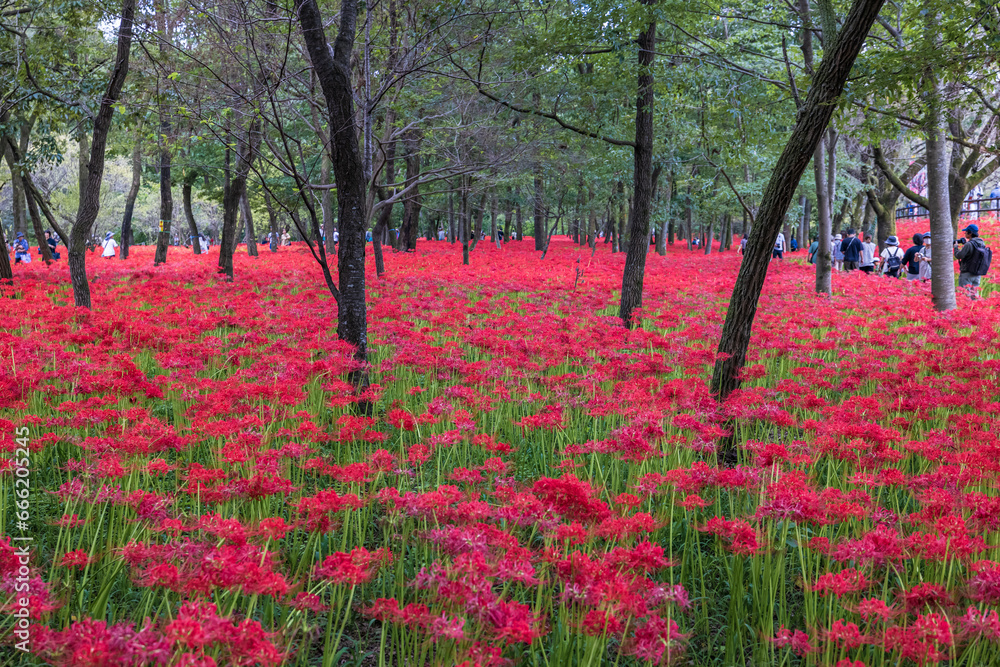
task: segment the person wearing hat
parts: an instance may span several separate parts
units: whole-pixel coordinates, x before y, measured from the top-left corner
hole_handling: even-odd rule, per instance
[[[917,256],[919,272],[919,278],[924,284],[931,279],[931,258],[932,254],[931,243],[931,235],[929,231],[922,235],[922,247]]]
[[[971,299],[975,300],[978,296],[978,290],[982,277],[973,274],[973,261],[978,262],[978,254],[986,249],[985,242],[979,237],[977,224],[971,224],[961,230],[965,234],[965,238],[956,240],[953,247],[954,256],[959,262],[960,275],[958,284],[960,288],[964,288]]]
[[[23,233],[19,232],[16,236],[14,243],[15,264],[20,263],[30,263],[31,261],[30,247],[28,242]]]
[[[844,253],[842,249],[842,244],[843,238],[842,234],[839,233],[835,235],[831,245],[832,253],[833,269],[839,271],[843,270],[844,266]]]
[[[899,271],[902,266],[903,251],[898,247],[899,243],[896,236],[891,236],[886,239],[885,248],[880,255],[880,273],[888,277],[899,278]]]
[[[45,239],[46,243],[49,247],[51,255],[54,261],[60,259],[61,255],[57,250],[58,242],[53,236],[51,231],[45,231]],[[41,247],[39,251],[41,254]]]
[[[114,259],[116,254],[115,249],[118,245],[113,236],[113,232],[107,232],[104,239],[101,244],[103,249],[102,258],[109,259]]]

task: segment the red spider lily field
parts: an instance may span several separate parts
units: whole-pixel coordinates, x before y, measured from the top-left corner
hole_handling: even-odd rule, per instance
[[[693,254],[680,245],[648,258],[641,325],[628,332],[616,317],[624,256],[556,241],[543,261],[527,242],[478,247],[463,267],[459,245],[423,241],[415,254],[388,254],[386,277],[368,276],[371,385],[360,398],[351,386],[352,351],[336,338],[336,306],[304,244],[253,259],[238,251],[234,284],[216,278],[217,250],[203,257],[172,247],[167,266],[152,267],[152,248],[135,248],[128,262],[88,258],[94,293],[93,311],[73,308],[66,264],[15,266],[15,294],[0,313],[0,526],[0,584],[5,596],[2,657],[10,664],[208,667],[212,665],[532,665],[702,665],[847,666],[1000,664],[1000,399],[1000,316],[988,283],[979,302],[962,298],[956,312],[934,313],[928,285],[855,273],[834,275],[834,296],[817,298],[803,251],[771,265],[742,386],[720,411],[707,389],[726,307],[741,259],[734,253]],[[717,466],[714,447],[734,423],[739,465]],[[30,478],[14,474],[27,458]],[[28,636],[29,655],[15,648]]]

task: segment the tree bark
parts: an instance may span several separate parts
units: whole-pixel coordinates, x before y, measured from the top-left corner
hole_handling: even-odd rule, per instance
[[[824,140],[821,138],[814,151],[814,169],[818,222],[818,248],[814,259],[815,265],[815,289],[817,293],[830,295],[832,291],[832,225],[827,187],[828,183],[824,173]]]
[[[404,139],[406,150],[405,162],[406,174],[405,188],[410,188],[404,198],[403,205],[403,216],[400,231],[399,247],[405,251],[415,251],[419,227],[419,220],[422,203],[419,186],[415,184],[420,175],[421,166],[419,149],[420,151],[421,135],[415,130],[411,130]]]
[[[626,328],[633,328],[633,310],[641,308],[645,266],[649,243],[649,228],[653,182],[652,167],[654,87],[653,69],[656,29],[656,22],[653,18],[638,38],[638,90],[636,102],[634,161],[634,193],[632,217],[625,266],[623,272],[619,316]],[[656,0],[641,0],[643,5],[652,6]]]
[[[458,222],[460,231],[463,254],[463,265],[468,265],[469,261],[470,245],[469,241],[470,231],[470,226],[468,204],[468,189],[468,177],[463,175],[460,201],[459,220]]]
[[[357,0],[342,0],[338,33],[333,48],[327,42],[320,13],[315,0],[296,0],[297,13],[311,62],[322,88],[330,117],[329,125],[333,152],[333,169],[337,190],[339,229],[338,268],[338,337],[354,346],[354,359],[360,366],[352,375],[353,384],[359,389],[368,385],[367,358],[368,341],[365,272],[365,234],[367,222],[365,173],[358,142],[353,104],[353,88],[351,78],[351,53],[353,49],[357,16]]]
[[[876,19],[885,0],[854,0],[834,47],[828,51],[816,73],[791,135],[767,184],[730,301],[720,342],[710,390],[721,403],[740,386],[740,373],[745,363],[756,311],[770,261],[771,251],[802,174],[820,144],[850,71],[872,24]],[[727,459],[734,456],[733,443],[730,439],[728,451],[722,453]]]
[[[133,240],[132,221],[136,199],[141,186],[141,124],[135,135],[131,161],[132,171],[132,179],[130,188],[127,194],[121,228],[121,242],[120,259],[124,260],[128,258],[129,250]]]
[[[161,109],[160,135],[161,134],[159,182],[160,192],[160,230],[157,237],[157,242],[154,260],[154,266],[165,263],[171,238],[172,213],[173,209],[171,167],[172,160],[170,151],[165,139],[170,133],[170,121],[164,110]]]
[[[948,176],[950,167],[946,149],[945,128],[941,96],[941,83],[933,67],[929,65],[924,78],[928,91],[928,106],[925,119],[926,127],[926,138],[928,206],[932,248],[933,268],[931,277],[932,299],[935,310],[946,311],[957,308],[956,299],[952,242],[954,235],[952,224],[952,209],[950,205]],[[927,19],[927,31],[935,39],[937,21],[931,12]]]
[[[0,255],[0,296],[3,296],[2,288],[13,286],[13,275],[7,248],[7,242],[5,238],[2,225],[0,225],[0,243],[3,247],[3,251]]]
[[[256,233],[253,218],[252,210],[250,206],[248,193],[245,187],[240,203],[241,214],[244,222],[245,238],[248,255],[252,257],[259,257],[256,238]]]
[[[543,200],[543,182],[540,163],[536,163],[534,173],[533,219],[535,250],[540,251],[544,249],[545,235],[545,222]]]
[[[263,187],[262,189],[268,216],[269,229],[274,241],[269,244],[270,252],[277,253],[280,242],[280,231],[278,223],[278,216],[269,193],[267,187]]]
[[[115,63],[108,87],[103,97],[95,121],[88,168],[87,189],[81,195],[76,221],[71,231],[68,252],[68,260],[76,307],[91,308],[91,295],[86,274],[86,242],[98,214],[100,206],[100,191],[104,170],[106,144],[114,109],[127,76],[131,43],[135,0],[123,0],[122,14],[118,34]]]
[[[192,201],[192,193],[193,183],[197,176],[197,172],[192,170],[185,176],[182,186],[182,204],[185,217],[188,224],[188,228],[191,239],[191,243],[194,255],[200,255],[202,252],[200,245],[200,236],[196,222],[193,214]]]

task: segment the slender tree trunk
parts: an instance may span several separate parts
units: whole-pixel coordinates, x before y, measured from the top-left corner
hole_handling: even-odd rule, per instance
[[[192,201],[192,196],[193,182],[197,176],[197,172],[193,172],[185,177],[182,186],[182,203],[184,214],[188,224],[188,229],[191,241],[192,248],[195,255],[200,255],[202,251],[200,244],[200,234],[193,214]]]
[[[245,223],[246,243],[249,256],[258,257],[259,255],[256,238],[256,232],[254,223],[252,210],[250,206],[248,193],[245,188],[240,203],[241,213]]]
[[[410,188],[403,201],[403,215],[400,233],[400,244],[401,249],[415,252],[419,227],[419,221],[422,203],[419,186],[415,184],[420,175],[421,167],[420,155],[421,135],[416,131],[410,131],[403,142],[407,150],[405,159],[406,173],[405,187]]]
[[[267,187],[262,188],[266,208],[268,216],[269,231],[272,236],[273,242],[268,245],[272,252],[276,254],[280,241],[280,231],[278,223],[278,216],[269,193]]]
[[[952,242],[954,237],[948,183],[949,164],[945,134],[945,124],[941,98],[941,83],[932,65],[928,65],[924,79],[928,90],[928,107],[926,116],[927,194],[932,248],[933,268],[931,278],[932,298],[935,311],[945,311],[957,308],[956,299]],[[931,13],[926,20],[928,33],[932,39],[936,38],[937,19]]]
[[[448,209],[447,213],[448,219],[448,239],[449,243],[454,244],[456,240],[457,233],[454,206],[454,193],[449,190],[448,197]]]
[[[90,176],[89,171],[89,166],[91,151],[91,138],[86,134],[81,134],[78,143],[78,180],[79,196],[82,198],[87,189]]]
[[[515,228],[517,239],[519,242],[523,240],[523,224],[522,209],[519,203],[516,207],[516,213]]]
[[[124,260],[128,258],[130,247],[133,241],[132,222],[135,204],[141,184],[141,124],[139,129],[137,130],[133,139],[134,143],[132,154],[132,179],[130,188],[127,194],[121,228],[121,240],[120,259]]]
[[[100,189],[103,178],[107,137],[111,127],[112,115],[127,76],[131,43],[135,0],[123,0],[122,15],[119,27],[115,61],[108,87],[103,97],[95,120],[88,169],[87,189],[82,194],[76,220],[71,232],[68,253],[68,260],[76,307],[91,308],[91,295],[86,274],[86,242],[98,214],[100,206]]]
[[[545,226],[543,190],[543,183],[540,163],[536,163],[534,174],[533,220],[534,228],[534,232],[535,250],[540,251],[544,249],[545,235]]]
[[[463,265],[469,265],[470,242],[469,244],[470,228],[468,202],[469,197],[468,176],[463,176],[460,202],[459,219],[459,226],[461,237],[463,256]]]
[[[824,142],[821,138],[814,151],[814,170],[818,220],[818,247],[815,258],[815,289],[817,293],[828,295],[832,293],[832,227],[827,189],[828,182],[825,177],[824,168]]]
[[[166,263],[169,244],[171,240],[171,223],[173,209],[171,169],[171,155],[165,139],[170,133],[170,121],[164,110],[160,110],[161,117],[160,130],[161,135],[160,160],[160,226],[154,259],[154,266]]]
[[[3,247],[3,252],[0,252],[0,296],[5,296],[3,292],[3,288],[13,286],[13,275],[7,248],[7,242],[4,234],[2,225],[0,225],[0,243]]]
[[[816,73],[803,106],[798,113],[796,124],[767,184],[727,311],[710,389],[720,402],[725,401],[740,384],[740,373],[744,365],[758,303],[770,260],[771,251],[802,174],[820,144],[845,83],[872,24],[876,19],[885,0],[854,0],[834,45],[827,53]],[[735,440],[730,439],[720,456],[729,461],[735,459]]]
[[[636,109],[634,157],[634,195],[627,254],[623,275],[619,316],[626,328],[633,328],[633,311],[642,306],[644,272],[649,243],[649,227],[653,184],[652,163],[653,133],[654,81],[653,70],[656,30],[656,21],[652,20],[640,35],[638,41],[638,64],[639,70]],[[653,5],[655,0],[641,0],[644,5]]]
[[[354,97],[351,75],[351,61],[357,17],[357,0],[342,0],[338,34],[333,46],[327,43],[321,16],[315,0],[295,0],[297,12],[311,62],[324,93],[330,118],[329,126],[333,151],[333,170],[337,189],[339,232],[338,270],[339,274],[339,295],[335,293],[338,303],[338,337],[355,347],[354,359],[360,364],[367,365],[367,316],[365,270],[365,233],[367,224],[365,171],[359,148],[353,104]],[[353,372],[352,381],[359,388],[369,385],[366,365]],[[362,406],[366,411],[371,407],[366,403]]]

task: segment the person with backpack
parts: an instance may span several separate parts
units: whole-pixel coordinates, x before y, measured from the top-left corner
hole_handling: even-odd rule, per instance
[[[842,250],[843,238],[842,234],[837,233],[833,238],[831,246],[832,267],[834,271],[842,271],[844,268],[844,254]]]
[[[914,245],[907,250],[903,257],[902,262],[906,267],[907,270],[905,274],[907,280],[918,280],[920,275],[919,262],[918,257],[923,248],[923,241],[922,234],[913,234],[912,241]]]
[[[992,259],[992,252],[978,234],[978,225],[971,224],[961,230],[965,234],[965,238],[956,240],[954,246],[954,256],[959,262],[960,273],[959,278],[959,287],[965,289],[971,300],[976,300],[978,296],[978,291],[981,281],[981,277],[987,273]]]
[[[891,236],[886,239],[885,248],[880,255],[880,274],[893,278],[898,278],[900,269],[902,266],[902,259],[905,253],[898,247],[899,243],[896,236]]]
[[[845,271],[851,271],[859,268],[862,248],[862,243],[857,237],[856,229],[850,228],[847,231],[847,238],[842,240],[840,248],[843,255],[843,266]]]
[[[816,253],[818,252],[819,246],[818,239],[813,235],[810,245],[808,249],[808,254],[807,261],[811,264],[815,264],[816,258]]]

